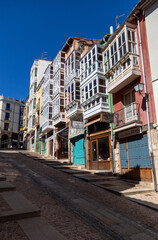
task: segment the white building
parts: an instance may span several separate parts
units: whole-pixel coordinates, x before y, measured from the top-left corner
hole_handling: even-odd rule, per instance
[[[23,138],[22,134],[23,120],[23,113],[24,107],[25,105],[23,101],[21,101],[1,95],[0,98],[0,147],[5,148],[10,148],[15,147],[17,148],[23,146]]]
[[[52,62],[47,60],[41,59],[37,60],[35,60],[31,68],[30,77],[30,85],[29,100],[29,104],[28,123],[28,132],[30,136],[30,145],[29,143],[30,149],[31,151],[35,151],[36,135],[36,114],[37,94],[37,88],[40,83],[41,82],[44,75],[44,73],[47,67],[47,66]]]

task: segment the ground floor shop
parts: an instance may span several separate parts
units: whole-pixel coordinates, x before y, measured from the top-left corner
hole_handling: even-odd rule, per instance
[[[87,132],[87,167],[88,169],[101,170],[112,170],[112,160],[111,141],[111,128],[110,128],[108,123],[100,122],[100,121],[88,126]]]
[[[85,164],[84,151],[84,135],[81,135],[77,136],[71,139],[73,156],[73,164],[78,165],[83,165]]]
[[[57,159],[67,159],[68,157],[68,128],[65,129],[60,131],[56,134],[56,139],[57,143],[56,144],[56,155]]]
[[[117,134],[118,139],[116,140],[119,141],[119,158],[121,170],[121,174],[125,177],[132,179],[146,181],[152,181],[152,174],[151,161],[149,151],[148,137],[147,132],[142,133],[140,128],[137,128],[128,130],[125,131]],[[128,135],[131,134],[139,131],[139,134],[137,134],[132,136]]]

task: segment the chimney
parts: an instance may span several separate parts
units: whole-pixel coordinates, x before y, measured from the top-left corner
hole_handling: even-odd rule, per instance
[[[110,26],[110,34],[113,34],[113,26]]]

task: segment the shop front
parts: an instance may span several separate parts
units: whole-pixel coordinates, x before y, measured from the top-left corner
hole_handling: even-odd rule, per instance
[[[117,135],[119,139],[119,146],[120,158],[121,174],[126,178],[145,181],[152,181],[152,173],[150,157],[149,153],[148,140],[148,136],[146,132],[142,133],[141,128],[142,127],[138,127],[118,133]]]
[[[112,161],[111,142],[111,130],[108,123],[106,123],[98,121],[98,122],[95,123],[89,126],[88,125],[87,144],[87,167],[88,169],[99,170],[112,170]]]
[[[68,128],[65,129],[57,133],[57,140],[58,146],[57,155],[57,159],[67,159],[68,157]]]

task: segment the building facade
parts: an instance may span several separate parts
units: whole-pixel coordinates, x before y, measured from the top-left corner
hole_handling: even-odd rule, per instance
[[[23,115],[24,107],[25,105],[23,101],[21,101],[1,95],[0,98],[0,147],[3,148],[19,148],[23,147]]]
[[[29,143],[29,147],[31,151],[36,151],[36,140],[38,131],[37,129],[38,125],[36,124],[37,114],[37,88],[38,86],[41,82],[45,71],[47,67],[51,62],[43,59],[38,59],[40,60],[35,60],[32,66],[30,74],[30,82],[29,101],[29,106],[28,121],[28,125]]]
[[[81,104],[83,108],[83,119],[85,124],[86,132],[86,158],[86,162],[87,168],[91,169],[102,170],[112,170],[112,163],[111,140],[111,129],[110,125],[111,111],[111,107],[110,96],[107,91],[106,83],[105,78],[103,71],[103,58],[102,53],[103,47],[101,44],[97,43],[88,51],[80,61],[80,98]]]
[[[85,150],[84,141],[84,129],[83,112],[83,108],[80,103],[80,60],[86,53],[94,44],[97,40],[78,38],[72,38],[72,37],[67,40],[62,50],[66,53],[65,57],[64,80],[64,89],[65,109],[67,121],[68,131],[68,146],[69,158],[70,162],[76,165],[81,165],[85,164],[85,156],[84,158],[85,153],[84,148]]]
[[[104,60],[104,70],[107,83],[108,92],[113,94],[114,122],[115,146],[114,152],[115,160],[115,167],[116,171],[132,179],[147,181],[153,181],[152,161],[150,145],[150,125],[152,127],[156,120],[154,100],[149,59],[148,47],[147,42],[145,21],[144,20],[144,12],[140,8],[136,8],[119,29],[112,36],[106,45],[103,52]],[[142,86],[142,90],[136,90]]]

